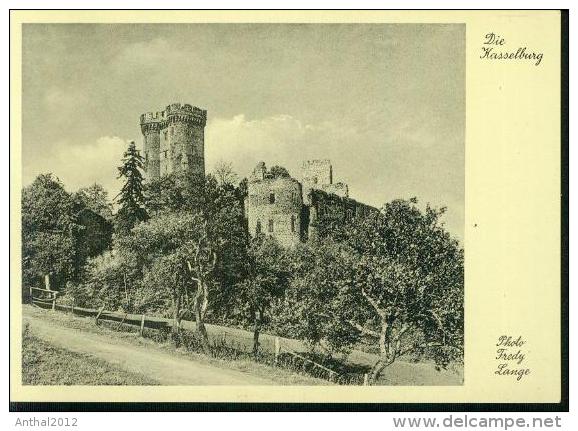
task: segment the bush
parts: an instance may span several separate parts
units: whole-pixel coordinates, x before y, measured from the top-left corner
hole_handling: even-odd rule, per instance
[[[118,310],[128,312],[133,312],[136,293],[139,289],[141,283],[139,274],[130,262],[118,254],[107,252],[88,261],[81,282],[67,282],[63,295],[58,301],[66,305],[73,304],[77,306],[89,308],[98,308],[103,306],[108,310],[114,311]]]

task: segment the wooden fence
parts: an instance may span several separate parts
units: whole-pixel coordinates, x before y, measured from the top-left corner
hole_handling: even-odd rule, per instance
[[[94,317],[96,325],[101,320],[105,320],[113,322],[119,322],[117,328],[124,324],[138,327],[141,337],[145,328],[158,330],[161,329],[171,329],[173,324],[172,320],[166,318],[147,316],[143,314],[139,314],[112,312],[104,310],[104,306],[98,309],[85,308],[72,305],[65,305],[57,303],[58,292],[46,289],[36,288],[30,288],[30,296],[32,304],[44,308],[50,308],[54,310],[70,312],[76,315],[87,317]],[[339,377],[339,373],[300,354],[281,345],[281,338],[276,336],[274,340],[274,361],[277,366],[283,352],[303,362],[303,366],[309,364],[327,375],[327,379],[332,382],[337,382]],[[368,385],[368,375],[365,373],[363,385]],[[39,292],[35,297],[33,292]]]
[[[50,305],[53,311],[56,309],[56,300],[59,292],[48,289],[44,289],[40,288],[30,287],[29,292],[30,298],[32,303],[36,305]]]

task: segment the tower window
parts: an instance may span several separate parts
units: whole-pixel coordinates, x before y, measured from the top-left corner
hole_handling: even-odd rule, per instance
[[[164,150],[164,154],[165,160],[167,157],[168,150]]]
[[[268,224],[268,229],[269,233],[273,233],[274,231],[274,221],[271,219],[269,219]]]
[[[270,193],[269,196],[269,202],[270,204],[274,204],[275,202],[275,193]]]
[[[168,135],[167,131],[164,131],[164,139],[167,140]]]
[[[318,178],[316,177],[313,178],[313,183],[316,184],[318,184]]]
[[[262,231],[261,222],[258,220],[256,224],[256,235],[262,234],[261,233]]]
[[[291,217],[291,232],[295,233],[295,217],[293,214]]]

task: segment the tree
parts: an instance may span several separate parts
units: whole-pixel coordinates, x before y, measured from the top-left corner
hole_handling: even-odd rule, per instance
[[[444,210],[427,207],[423,213],[417,206],[417,199],[407,201],[397,200],[385,205],[381,213],[337,225],[333,233],[307,246],[307,250],[296,260],[302,262],[295,272],[285,303],[280,306],[286,310],[283,324],[297,335],[315,345],[325,345],[328,350],[346,351],[356,344],[363,341],[375,347],[378,357],[370,373],[371,382],[378,380],[384,369],[403,356],[426,357],[434,359],[437,365],[443,367],[453,360],[461,361],[463,353],[463,251],[459,245],[444,229],[440,220]]]
[[[134,253],[134,258],[142,269],[144,278],[143,287],[153,284],[159,292],[169,298],[173,316],[175,332],[179,331],[181,319],[188,314],[195,316],[197,333],[207,349],[208,337],[204,323],[210,313],[217,314],[233,302],[234,288],[244,276],[246,257],[246,236],[243,224],[243,208],[233,186],[219,186],[212,176],[202,179],[187,172],[168,176],[163,182],[155,185],[155,191],[147,190],[151,195],[150,202],[160,202],[151,219],[136,226],[129,235],[119,238],[117,242],[121,253]]]
[[[143,192],[143,180],[141,172],[144,160],[137,150],[134,142],[131,142],[122,159],[122,165],[118,168],[119,172],[119,178],[124,178],[125,182],[119,194],[116,198],[120,208],[116,216],[116,222],[117,232],[124,235],[128,232],[139,222],[145,221],[148,217],[144,207],[145,205],[145,200]]]
[[[347,320],[347,316],[352,306],[348,301],[346,290],[349,286],[348,281],[351,277],[353,255],[349,249],[334,241],[328,240],[320,242],[304,244],[290,251],[288,269],[291,274],[290,283],[286,290],[282,301],[275,303],[272,311],[274,328],[279,334],[305,341],[313,352],[320,346],[326,356],[331,357],[335,353],[347,353],[360,338],[358,333]]]
[[[215,165],[214,175],[217,181],[220,186],[229,185],[234,185],[238,180],[238,176],[234,171],[230,162],[226,162],[222,160]]]
[[[270,176],[273,178],[287,178],[291,177],[287,169],[281,166],[276,165],[272,167],[271,167],[269,171]]]
[[[28,186],[23,189],[22,196],[22,248],[23,270],[23,285],[34,285],[40,283],[41,277],[47,274],[51,274],[51,286],[57,289],[61,288],[67,280],[77,277],[84,262],[77,255],[77,242],[78,234],[81,228],[76,222],[76,213],[78,209],[70,195],[65,189],[59,179],[50,174],[41,174]]]
[[[95,183],[92,185],[87,187],[81,188],[73,195],[73,199],[80,205],[88,208],[108,220],[112,220],[112,204],[108,198],[108,193],[102,185]]]
[[[343,315],[348,322],[364,336],[374,341],[379,350],[379,357],[372,369],[370,376],[372,381],[376,381],[384,369],[401,356],[408,355],[427,356],[433,358],[439,366],[446,366],[450,360],[461,360],[463,353],[463,251],[457,242],[444,229],[440,219],[446,209],[435,209],[427,206],[425,212],[419,211],[416,198],[408,201],[396,200],[385,205],[380,215],[360,220],[345,227],[342,233],[345,243],[355,258],[349,261],[353,272],[340,292],[352,306]]]
[[[289,280],[290,274],[287,263],[285,250],[279,245],[275,239],[261,235],[252,240],[248,252],[248,275],[238,286],[237,294],[242,306],[253,325],[253,353],[257,355],[259,348],[259,335],[266,318],[266,314],[271,306],[273,301],[282,297]]]
[[[177,335],[180,330],[182,318],[188,313],[194,314],[197,332],[206,347],[208,347],[208,337],[204,322],[209,304],[209,294],[216,286],[215,270],[220,242],[209,237],[208,224],[200,214],[178,213],[171,213],[159,216],[136,226],[129,235],[119,238],[119,249],[125,253],[134,253],[134,257],[145,273],[144,285],[150,284],[162,296],[170,298],[174,324],[173,329]]]
[[[210,238],[223,238],[228,246],[219,248],[216,275],[220,287],[214,294],[211,301],[212,305],[208,311],[216,317],[226,317],[237,302],[235,298],[235,287],[244,278],[246,269],[248,236],[243,206],[244,197],[240,189],[229,184],[219,185],[215,177],[209,175],[203,178],[189,172],[178,172],[147,184],[147,208],[150,214],[157,216],[170,213],[182,213],[197,214],[206,222]]]

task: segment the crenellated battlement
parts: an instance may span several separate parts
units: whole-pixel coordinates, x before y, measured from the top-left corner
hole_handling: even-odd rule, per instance
[[[188,104],[173,103],[173,104],[168,105],[164,111],[152,112],[143,113],[140,117],[140,121],[141,127],[147,125],[159,123],[160,128],[166,127],[169,123],[180,122],[188,122],[202,126],[206,126],[207,115],[207,111],[192,105]]]
[[[179,121],[191,121],[197,124],[204,125],[206,124],[207,115],[207,111],[192,105],[188,104],[173,103],[167,106],[164,112],[168,122],[176,120]]]

